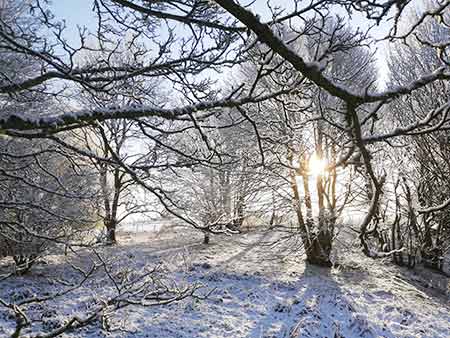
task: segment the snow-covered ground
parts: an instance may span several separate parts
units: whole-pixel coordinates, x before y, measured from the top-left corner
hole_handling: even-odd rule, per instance
[[[349,249],[339,258],[340,264],[338,268],[326,269],[308,265],[290,252],[270,245],[278,234],[271,232],[257,232],[232,236],[214,236],[209,246],[201,245],[202,235],[192,230],[178,228],[169,232],[126,234],[120,236],[120,246],[98,248],[101,256],[136,271],[163,262],[165,275],[184,284],[200,283],[205,287],[198,291],[200,295],[209,295],[206,299],[189,298],[165,306],[151,307],[129,306],[111,315],[110,321],[112,332],[105,331],[98,322],[75,331],[64,333],[64,337],[245,337],[253,338],[267,337],[368,337],[411,337],[450,338],[450,299],[448,279],[441,275],[425,270],[414,271],[393,266],[387,262],[375,261],[361,256],[358,251]],[[63,323],[66,317],[85,313],[94,299],[99,300],[114,288],[105,281],[105,276],[99,275],[73,292],[50,301],[33,305],[27,313],[36,323],[32,328],[34,332],[51,329]],[[47,264],[37,264],[30,276],[10,278],[0,282],[0,298],[7,300],[31,297],[35,294],[51,294],[61,289],[61,285],[52,280],[59,278],[70,279],[70,274],[74,274],[74,279],[79,278],[69,266],[69,262],[81,266],[89,261],[89,254],[85,252],[78,256],[70,256],[65,264],[59,256],[47,257]],[[9,336],[15,324],[8,310],[0,307],[0,337]]]

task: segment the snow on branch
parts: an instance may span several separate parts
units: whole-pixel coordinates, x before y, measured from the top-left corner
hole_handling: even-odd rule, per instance
[[[443,67],[414,81],[407,85],[398,87],[392,90],[387,90],[380,93],[369,93],[367,89],[358,93],[344,86],[334,83],[331,79],[324,75],[322,70],[317,63],[312,62],[308,62],[292,49],[273,32],[269,25],[262,23],[257,16],[247,9],[231,0],[217,0],[216,2],[255,33],[259,40],[266,44],[275,52],[291,64],[297,70],[303,74],[308,79],[334,96],[339,98],[356,106],[366,103],[370,103],[382,101],[404,95],[438,80],[450,80],[450,73]]]
[[[422,209],[418,209],[418,212],[422,214],[429,213],[433,212],[440,211],[450,206],[450,198],[438,205]]]
[[[58,128],[71,125],[80,125],[97,121],[102,121],[121,118],[128,119],[132,119],[146,117],[159,117],[168,120],[183,120],[190,121],[192,113],[211,110],[218,108],[231,108],[246,104],[261,102],[290,92],[290,89],[284,89],[270,94],[257,96],[247,96],[242,98],[236,99],[228,97],[224,99],[211,101],[171,108],[162,108],[155,106],[139,105],[135,105],[88,109],[67,112],[59,115],[47,116],[28,116],[24,114],[11,114],[0,118],[0,129],[24,130],[43,129],[49,131],[58,131]],[[199,119],[207,118],[215,114],[214,110],[197,117]]]
[[[383,141],[392,138],[404,135],[412,135],[425,134],[433,132],[442,128],[445,123],[448,122],[448,114],[450,111],[450,101],[436,109],[430,111],[424,118],[402,127],[398,127],[394,128],[391,132],[383,134],[373,135],[365,138],[362,140],[366,143],[373,143]],[[440,120],[434,125],[430,126],[430,123],[434,120],[441,115]]]

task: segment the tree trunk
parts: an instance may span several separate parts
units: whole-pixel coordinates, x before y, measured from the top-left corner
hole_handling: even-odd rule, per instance
[[[312,206],[311,195],[309,187],[309,180],[308,176],[306,172],[303,172],[302,177],[303,181],[304,195],[304,199],[306,210],[306,225],[308,233],[309,233],[313,226],[313,217]]]
[[[313,238],[310,238],[311,246],[307,252],[307,260],[312,264],[327,267],[331,267],[332,265],[330,257],[331,253],[333,236],[330,230],[329,224],[330,220],[326,213],[325,204],[325,194],[323,173],[318,173],[316,180],[316,187],[317,193],[319,214],[318,217],[318,229],[310,235]],[[320,126],[318,126],[317,131],[316,148],[315,146],[316,155],[319,159],[323,159],[323,146],[324,138]]]
[[[204,232],[204,235],[203,244],[208,245],[210,241],[210,234],[208,232]]]
[[[116,234],[116,230],[117,222],[114,220],[108,220],[104,223],[106,230],[106,242],[108,245],[112,245],[117,243]]]
[[[312,264],[325,267],[331,267],[332,263],[330,258],[332,246],[332,237],[329,231],[320,231],[315,237],[311,239],[310,243],[310,247],[306,249],[307,261]]]
[[[235,208],[235,216],[233,221],[233,225],[238,229],[240,229],[243,223],[244,218],[244,214],[245,204],[244,197],[242,194],[238,194],[240,195],[238,196]]]
[[[290,179],[291,187],[293,195],[293,206],[297,216],[297,220],[303,244],[305,248],[310,247],[310,244],[308,230],[305,223],[301,207],[300,195],[298,189],[298,185],[296,179],[295,171],[290,169]],[[292,155],[289,159],[292,166]]]

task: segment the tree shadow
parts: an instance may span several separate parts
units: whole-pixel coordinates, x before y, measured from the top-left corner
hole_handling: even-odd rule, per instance
[[[331,269],[319,267],[306,263],[303,275],[290,287],[295,290],[277,296],[286,298],[280,301],[263,316],[246,337],[250,338],[263,337],[315,337],[319,338],[328,337],[336,338],[343,337],[358,337],[367,338],[378,337],[395,338],[395,335],[386,328],[380,328],[367,317],[361,314],[335,279]]]
[[[448,307],[450,312],[450,277],[438,271],[435,271],[422,265],[417,265],[412,269],[406,267],[398,266],[393,263],[390,263],[389,267],[392,272],[392,277],[398,284],[410,289],[417,293],[418,297],[431,299],[432,301]]]

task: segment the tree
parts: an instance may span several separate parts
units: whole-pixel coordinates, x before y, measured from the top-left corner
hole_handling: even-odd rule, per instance
[[[169,87],[180,93],[180,100],[174,100],[172,107],[157,105],[111,105],[106,108],[74,109],[43,118],[38,118],[17,113],[7,113],[0,123],[5,133],[16,136],[26,133],[28,137],[39,137],[108,120],[124,118],[129,119],[152,118],[165,127],[151,129],[160,137],[173,134],[167,127],[177,122],[196,133],[205,151],[199,152],[201,158],[195,156],[195,161],[217,163],[218,154],[213,151],[201,126],[214,119],[223,108],[245,108],[240,110],[245,118],[245,109],[296,91],[295,86],[284,86],[282,90],[266,92],[255,91],[256,86],[241,85],[226,91],[218,92],[210,72],[220,71],[227,67],[234,67],[251,59],[254,44],[264,45],[267,50],[262,55],[279,58],[281,63],[289,65],[295,73],[314,88],[325,92],[341,106],[344,119],[329,121],[331,125],[346,131],[351,141],[337,166],[345,166],[355,152],[359,154],[371,187],[370,202],[366,215],[360,225],[360,238],[365,254],[372,256],[378,256],[368,245],[367,239],[371,234],[370,224],[377,215],[385,178],[373,169],[371,145],[396,137],[409,134],[413,131],[425,128],[427,123],[447,109],[446,104],[431,112],[428,121],[417,121],[403,128],[391,129],[382,134],[371,134],[368,126],[380,110],[393,100],[406,96],[437,81],[448,81],[447,44],[420,40],[420,44],[428,44],[439,50],[444,66],[427,73],[407,84],[381,91],[372,84],[362,83],[357,89],[350,88],[327,72],[327,57],[340,52],[344,55],[347,50],[341,48],[344,44],[332,45],[337,36],[328,34],[326,22],[334,8],[340,7],[347,14],[358,12],[364,14],[368,21],[380,22],[392,18],[392,28],[387,37],[393,41],[402,40],[413,35],[428,17],[443,17],[441,25],[448,25],[445,11],[448,7],[447,3],[432,2],[433,9],[421,13],[418,19],[407,27],[400,29],[399,24],[407,11],[406,7],[413,2],[381,1],[367,2],[342,0],[315,2],[282,15],[275,11],[272,20],[265,22],[248,8],[231,0],[218,0],[214,2],[192,1],[182,4],[163,2],[156,4],[114,0],[94,3],[94,9],[98,21],[97,34],[98,46],[89,46],[85,39],[87,32],[80,30],[80,48],[73,48],[61,37],[64,29],[41,3],[30,4],[34,14],[53,35],[45,35],[12,28],[22,26],[19,21],[3,22],[0,37],[7,48],[38,62],[43,72],[35,72],[25,79],[17,77],[0,88],[2,94],[24,93],[48,84],[48,90],[62,99],[75,88],[83,88],[95,95],[111,91],[119,81],[140,77],[167,81]],[[277,33],[282,26],[291,26],[297,34],[318,37],[317,44],[323,46],[325,53],[318,47],[315,62],[291,47],[297,39],[285,40]],[[127,166],[121,165],[134,180],[138,182],[174,214],[182,218],[175,210],[166,188],[147,184],[139,178],[146,171],[136,166]],[[130,37],[128,46],[139,63],[116,65],[108,61],[121,49],[117,47],[128,33]],[[371,45],[373,41],[362,34],[362,39],[347,41],[350,49]],[[99,56],[87,64],[77,62],[79,55],[86,49]],[[273,71],[259,73],[255,83],[260,83],[269,78]],[[170,151],[190,158],[183,148],[166,146]],[[171,24],[191,28],[181,33],[172,28]],[[58,54],[53,46],[61,46],[66,55]],[[208,228],[185,218],[188,223],[204,229]],[[311,13],[322,14],[309,17]],[[59,84],[51,86],[57,79]]]
[[[283,190],[290,190],[290,198],[286,201],[292,207],[308,261],[315,264],[331,266],[330,256],[335,235],[336,222],[344,208],[353,197],[350,193],[351,180],[354,179],[350,169],[342,170],[338,161],[339,157],[347,156],[351,136],[346,127],[345,111],[340,102],[325,92],[317,89],[305,78],[298,75],[295,69],[265,47],[261,46],[255,50],[255,61],[244,70],[248,80],[249,86],[261,91],[274,91],[283,86],[296,87],[296,92],[267,101],[248,110],[248,115],[254,122],[258,130],[257,136],[261,146],[265,169],[271,170],[275,180],[271,183],[279,196]],[[293,31],[286,27],[280,27],[278,33],[284,41],[293,41],[290,47],[311,62],[315,62],[322,67],[327,75],[351,88],[368,85],[374,80],[375,74],[372,56],[369,51],[361,46],[367,38],[363,33],[349,29],[341,18],[325,18],[317,27]],[[271,74],[266,78],[257,82],[262,73]]]
[[[336,184],[343,180],[337,176],[351,166],[367,188],[365,214],[359,225],[359,236],[364,253],[372,258],[398,254],[397,240],[418,240],[428,248],[440,245],[445,231],[450,200],[445,199],[447,179],[438,171],[447,165],[446,143],[438,139],[448,130],[449,97],[441,97],[430,105],[420,93],[447,86],[450,78],[448,40],[434,40],[432,34],[420,32],[430,20],[437,19],[438,28],[449,28],[449,2],[430,1],[427,9],[420,8],[424,1],[376,0],[371,1],[327,0],[295,3],[295,9],[266,6],[272,17],[265,19],[260,8],[232,0],[147,1],[135,0],[105,0],[91,2],[97,25],[92,32],[79,27],[79,43],[71,46],[64,37],[65,25],[51,14],[51,5],[48,1],[1,2],[0,29],[0,136],[32,141],[40,151],[27,152],[10,149],[1,156],[10,162],[2,167],[4,194],[19,196],[12,213],[7,201],[1,200],[3,223],[9,227],[23,224],[30,234],[35,224],[41,234],[35,237],[57,241],[61,233],[45,234],[46,227],[64,219],[81,217],[69,208],[62,208],[62,214],[47,220],[39,210],[43,205],[42,196],[49,192],[51,208],[66,205],[82,196],[71,173],[84,161],[77,162],[75,154],[96,162],[103,172],[118,173],[151,194],[171,214],[204,232],[215,232],[217,224],[212,217],[201,220],[191,217],[170,186],[171,174],[199,165],[214,170],[225,164],[240,163],[243,172],[245,155],[237,152],[236,159],[226,157],[226,147],[219,148],[221,133],[212,132],[226,109],[240,114],[222,129],[232,130],[244,120],[254,138],[260,167],[269,169],[267,186],[271,189],[270,199],[286,198],[297,221],[309,260],[316,264],[328,265],[336,217],[339,210]],[[369,26],[384,23],[391,26],[385,40],[387,44],[414,42],[434,50],[439,61],[421,72],[404,72],[412,76],[382,90],[375,85],[376,78],[358,70],[367,67],[368,54],[357,52],[377,45],[367,32],[352,33],[329,25],[336,10],[345,17],[337,27],[354,15],[361,15]],[[379,148],[399,140],[416,143],[412,153],[416,172],[409,177],[421,184],[409,190],[411,179],[402,182],[404,200],[396,199],[396,210],[407,214],[410,226],[393,226],[392,251],[381,250],[371,242],[379,239],[381,205],[388,188],[387,175],[377,165]],[[140,131],[141,142],[151,149],[139,162],[128,160],[107,133],[109,122],[115,137],[120,130],[121,120]],[[130,89],[120,85],[133,80],[150,80],[170,92],[170,102],[153,101],[144,91],[144,100],[123,101]],[[65,133],[90,127],[99,132],[109,154],[90,151]],[[72,318],[49,336],[60,334],[77,323],[81,325],[98,318],[107,305],[116,310],[125,302],[120,288],[116,298],[110,298],[82,320]],[[241,202],[234,213],[229,209],[231,169],[224,167],[215,178],[224,189],[220,208],[232,218],[246,204]],[[251,81],[247,78],[231,84],[219,81],[226,70],[234,71],[252,62],[257,65]],[[35,159],[53,145],[59,145],[46,159],[49,167],[34,165],[26,171],[19,166],[22,159]],[[412,102],[409,112],[420,106],[424,112],[408,114],[408,120],[392,126],[397,107],[405,108],[402,102]],[[148,278],[138,289],[125,289],[125,293],[135,295],[127,304],[141,304],[151,282]],[[319,174],[311,184],[308,172],[311,157],[321,164],[327,157],[326,174]],[[77,106],[73,99],[83,92],[96,99],[108,98],[108,104]],[[421,197],[418,213],[424,215],[424,226],[415,233],[416,210],[414,193]],[[37,224],[15,219],[22,211],[23,202]],[[159,304],[182,298],[187,292],[161,300],[158,287],[153,298]],[[319,213],[315,218],[311,203],[313,186],[317,191]],[[14,310],[18,318],[25,318],[20,306],[2,301],[1,305]],[[24,198],[22,182],[33,188],[33,201]],[[421,12],[411,21],[404,20],[413,5]],[[131,59],[118,63],[125,50],[131,50]],[[311,49],[297,48],[303,38],[309,41]],[[61,179],[51,172],[61,166]],[[190,138],[191,143],[180,142],[181,136]],[[23,328],[18,319],[16,337]],[[350,78],[347,72],[349,63],[353,67]],[[430,193],[438,186],[439,197]],[[26,141],[15,141],[21,148]],[[67,223],[60,230],[74,227]],[[436,181],[424,182],[430,176]],[[292,31],[287,37],[282,30]],[[84,59],[88,50],[91,57]],[[20,187],[19,193],[12,186]]]
[[[221,115],[216,117],[214,124],[206,124],[202,126],[204,135],[211,141],[211,147],[218,157],[217,163],[213,163],[198,161],[192,161],[188,168],[173,169],[173,176],[169,184],[173,186],[173,197],[178,201],[179,209],[195,222],[208,231],[204,231],[204,242],[209,244],[209,232],[236,232],[241,230],[243,223],[249,216],[257,213],[262,206],[257,206],[259,198],[264,188],[261,182],[265,176],[255,159],[258,155],[257,145],[252,133],[252,127],[238,112],[230,109],[224,110]],[[193,152],[198,151],[198,142],[193,142],[195,135],[186,133],[179,136],[179,142],[183,143],[185,148]]]
[[[79,239],[81,234],[95,222],[93,203],[93,197],[97,194],[92,183],[93,177],[88,167],[74,163],[73,155],[64,150],[47,143],[31,141],[31,142],[7,138],[2,138],[0,142],[2,146],[0,172],[0,240],[2,249],[1,256],[11,256],[15,259],[17,273],[26,273],[38,257],[57,244],[66,244],[72,241]]]
[[[22,139],[0,136],[1,149],[0,156],[0,227],[1,257],[12,256],[16,264],[16,272],[20,274],[28,271],[37,258],[57,243],[63,244],[73,239],[88,226],[94,222],[92,210],[92,198],[95,194],[89,169],[74,160],[74,154],[47,141]],[[29,91],[8,97],[4,96],[0,97],[2,108],[0,115],[23,112],[31,115],[44,116],[55,107],[55,102],[45,91],[45,87],[41,85],[37,91]],[[1,58],[0,71],[0,83],[7,86],[13,77],[24,78],[28,72],[36,72],[39,68],[39,63],[30,61],[15,50],[7,48],[3,45],[0,49]],[[27,16],[25,3],[20,1],[13,3],[1,2],[0,18],[4,20],[21,22],[21,33],[25,35],[36,28],[36,20]]]
[[[396,202],[400,210],[391,232],[389,249],[395,250],[407,249],[410,257],[408,265],[414,264],[420,256],[424,258],[427,264],[437,269],[442,269],[441,258],[448,245],[448,229],[446,225],[448,217],[448,209],[445,203],[449,185],[447,174],[448,170],[448,131],[444,128],[434,128],[416,132],[413,138],[403,138],[398,141],[402,151],[397,154],[397,162],[404,163],[400,182],[395,184],[404,188],[399,190]],[[438,49],[434,48],[432,44],[443,44],[450,33],[450,28],[442,25],[434,18],[429,18],[416,30],[415,37],[408,38],[408,45],[397,44],[393,50],[389,64],[391,74],[389,86],[393,87],[408,82],[429,72],[436,68],[445,66]],[[444,81],[437,81],[432,84],[415,92],[402,100],[397,100],[391,104],[395,112],[393,122],[401,128],[418,120],[427,120],[431,111],[438,110],[450,99],[448,92],[448,84]],[[442,111],[429,121],[445,125],[446,113]],[[402,256],[395,257],[398,263],[403,264]],[[441,207],[428,209],[432,205],[441,205]],[[419,18],[411,16],[410,20],[414,22]],[[409,240],[403,238],[403,234],[409,234]],[[402,216],[403,222],[399,221]]]

